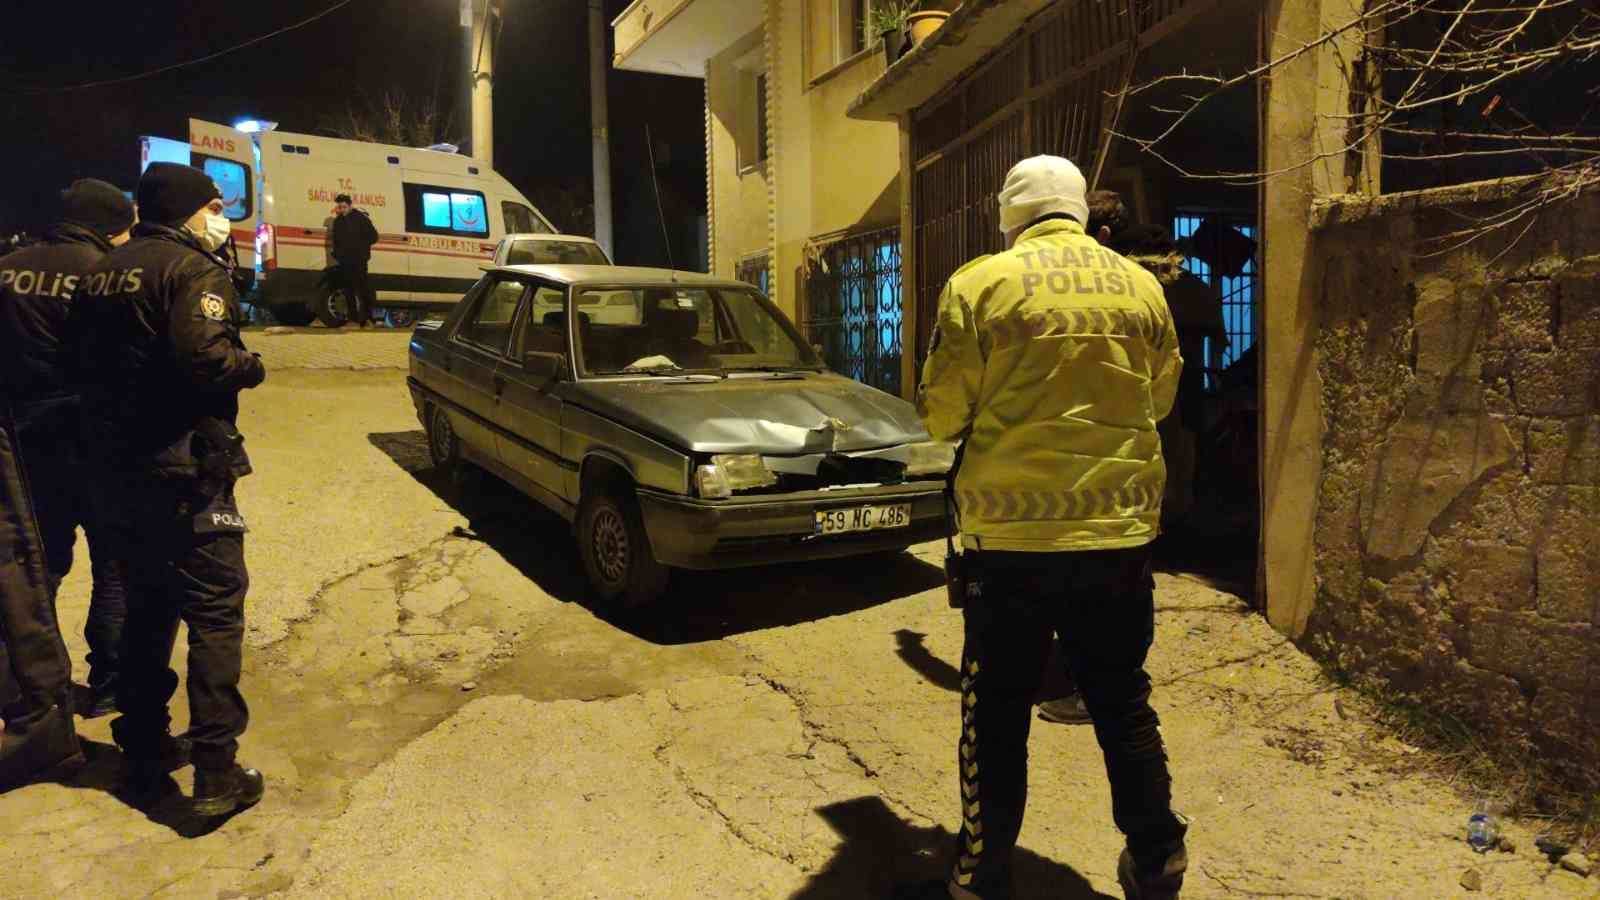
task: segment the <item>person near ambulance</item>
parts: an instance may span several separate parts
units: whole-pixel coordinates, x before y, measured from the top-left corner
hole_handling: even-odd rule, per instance
[[[918,394],[918,411],[933,438],[964,442],[955,488],[966,578],[959,771],[962,820],[955,862],[947,879],[919,886],[909,896],[1002,899],[1012,896],[1011,861],[1023,817],[1032,706],[1056,634],[1061,638],[1105,757],[1116,823],[1127,839],[1117,871],[1126,896],[1142,900],[1177,897],[1187,865],[1184,820],[1171,809],[1171,780],[1144,662],[1155,632],[1150,543],[1157,535],[1165,472],[1156,425],[1171,410],[1182,365],[1173,321],[1155,277],[1089,237],[1085,179],[1074,164],[1057,156],[1023,160],[1010,171],[1000,193],[1000,223],[1009,250],[972,262],[951,277],[939,301],[937,323]]]
[[[79,401],[62,348],[73,293],[81,278],[112,249],[128,241],[135,216],[133,202],[114,185],[94,179],[81,179],[62,192],[60,219],[46,231],[44,242],[6,258],[0,269],[0,368],[11,391],[19,443],[43,543],[52,599],[72,565],[77,529],[84,526],[90,552],[93,586],[85,633],[88,651],[90,697],[77,704],[79,713],[89,719],[113,712],[118,669],[116,648],[125,615],[125,590],[120,569],[101,545],[101,535],[92,515],[79,426]]]
[[[128,614],[121,646],[122,673],[112,734],[128,759],[134,787],[160,787],[166,772],[184,764],[184,747],[170,735],[169,701],[179,681],[169,664],[180,619],[188,628],[189,739],[196,769],[192,807],[201,816],[220,816],[259,801],[264,789],[261,774],[236,762],[237,740],[247,726],[248,709],[239,688],[247,578],[244,556],[245,524],[234,499],[234,482],[251,471],[236,425],[239,391],[260,385],[266,374],[260,359],[246,350],[240,336],[241,311],[226,261],[216,255],[231,231],[216,184],[198,168],[153,162],[140,180],[137,195],[140,218],[132,240],[108,254],[79,284],[69,329],[83,390],[83,416],[108,534],[128,576]]]
[[[372,247],[379,241],[379,235],[366,211],[354,207],[350,195],[341,193],[335,197],[334,215],[329,230],[330,249],[336,266],[338,282],[345,291],[351,305],[351,321],[364,329],[372,324],[372,313],[376,298],[370,286],[368,269]]]

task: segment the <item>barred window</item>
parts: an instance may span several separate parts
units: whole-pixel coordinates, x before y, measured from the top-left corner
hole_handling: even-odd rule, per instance
[[[902,263],[899,229],[893,228],[850,236],[823,247],[806,279],[806,304],[802,329],[809,341],[819,348],[830,369],[892,394],[901,394],[902,324]]]

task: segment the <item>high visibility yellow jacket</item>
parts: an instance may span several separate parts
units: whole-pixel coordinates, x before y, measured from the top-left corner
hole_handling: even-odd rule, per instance
[[[1143,545],[1156,537],[1166,474],[1156,424],[1172,410],[1182,364],[1175,327],[1160,284],[1147,270],[1102,246],[1071,219],[1051,219],[1025,230],[1011,250],[971,262],[951,277],[939,301],[937,322],[918,395],[918,411],[934,439],[966,441],[955,488],[964,546],[979,549],[1045,552],[1124,548]]]

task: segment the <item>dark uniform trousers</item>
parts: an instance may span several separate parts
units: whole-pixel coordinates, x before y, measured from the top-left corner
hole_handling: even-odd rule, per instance
[[[56,708],[71,716],[70,661],[57,624],[36,517],[12,422],[0,412],[0,718],[4,718],[7,731],[20,733],[43,721]]]
[[[220,769],[233,765],[239,737],[248,723],[248,709],[239,688],[244,630],[244,602],[249,582],[243,552],[244,527],[236,507],[231,483],[208,490],[200,479],[136,476],[100,484],[96,494],[105,511],[105,524],[115,552],[126,566],[128,590],[127,616],[120,647],[122,673],[117,696],[120,717],[111,724],[115,740],[130,757],[156,756],[171,723],[168,705],[179,680],[170,665],[179,621],[188,627],[187,687],[193,760],[197,768]]]
[[[1050,657],[1053,635],[1058,636],[1091,716],[1111,786],[1114,821],[1127,838],[1130,851],[1141,868],[1158,868],[1182,841],[1187,826],[1171,811],[1171,781],[1157,715],[1150,705],[1151,682],[1143,667],[1154,636],[1154,597],[1149,546],[1131,549],[1057,553],[979,552],[976,559],[981,594],[967,603],[962,668],[962,728],[958,755],[963,822],[953,880],[984,898],[1010,896],[1011,858],[1021,828],[1027,793],[1027,745],[1034,701]]]
[[[75,418],[69,415],[26,428],[22,433],[22,454],[32,493],[46,560],[51,598],[55,597],[61,583],[73,565],[77,528],[84,527],[89,546],[93,583],[84,635],[88,646],[89,686],[97,691],[111,688],[119,673],[117,646],[126,615],[126,591],[123,567],[105,546],[105,538],[95,516],[88,486],[89,469],[78,447],[80,439]]]

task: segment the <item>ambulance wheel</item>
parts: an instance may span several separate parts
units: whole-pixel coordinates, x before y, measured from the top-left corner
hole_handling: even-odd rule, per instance
[[[318,295],[314,311],[317,320],[329,328],[340,328],[350,320],[350,303],[342,289],[332,289]]]
[[[303,327],[310,324],[315,317],[313,311],[309,306],[298,304],[290,304],[272,308],[271,312],[274,319],[281,324],[293,327]]]
[[[417,319],[416,311],[408,308],[391,307],[384,310],[384,318],[388,327],[399,329],[407,328],[413,326]]]

